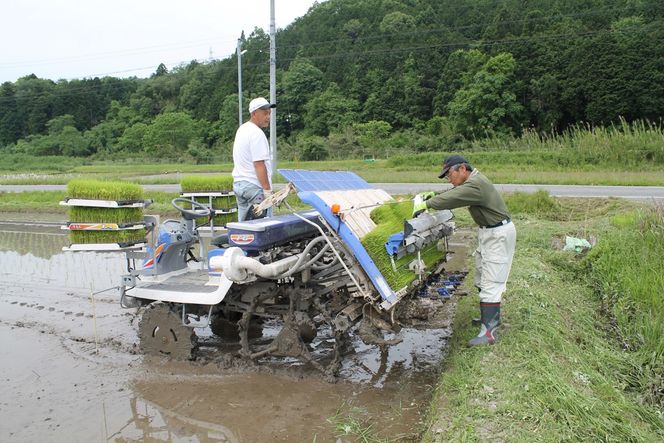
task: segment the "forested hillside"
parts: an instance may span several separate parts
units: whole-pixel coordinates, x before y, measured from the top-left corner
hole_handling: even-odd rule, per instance
[[[664,3],[660,0],[330,0],[313,6],[307,14],[277,33],[277,113],[280,157],[312,159],[369,155],[380,156],[393,152],[449,150],[469,139],[500,135],[518,135],[527,128],[543,133],[560,132],[573,125],[607,125],[620,121],[648,120],[658,124],[664,112]],[[207,63],[192,62],[169,71],[162,64],[149,79],[102,78],[52,81],[30,75],[0,85],[0,152],[7,154],[86,156],[101,159],[146,157],[200,162],[227,158],[237,122],[237,58],[233,57]],[[269,35],[257,28],[244,41],[243,71],[244,103],[256,95],[269,95]]]

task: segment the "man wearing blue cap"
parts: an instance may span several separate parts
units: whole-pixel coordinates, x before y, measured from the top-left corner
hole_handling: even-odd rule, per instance
[[[476,269],[474,284],[479,289],[481,319],[479,334],[469,342],[470,346],[495,343],[497,329],[500,324],[500,310],[502,295],[506,288],[506,284],[510,271],[516,244],[516,230],[503,199],[488,178],[472,167],[466,159],[459,155],[451,155],[445,159],[439,178],[447,178],[454,187],[437,195],[432,192],[418,194],[414,200],[413,218],[428,209],[442,210],[468,207],[471,217],[478,226],[478,247],[474,253]]]
[[[249,212],[251,205],[257,205],[272,193],[272,186],[271,182],[272,170],[268,140],[262,128],[269,126],[271,111],[277,105],[269,103],[264,97],[259,97],[252,100],[249,104],[250,119],[238,128],[233,145],[233,155],[234,167],[232,173],[234,181],[233,187],[238,207],[238,220],[242,221],[255,216]]]

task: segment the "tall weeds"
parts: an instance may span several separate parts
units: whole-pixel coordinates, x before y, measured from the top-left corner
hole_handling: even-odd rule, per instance
[[[586,168],[591,165],[616,168],[664,164],[664,130],[661,126],[649,122],[639,121],[631,123],[621,120],[621,124],[608,127],[597,127],[581,124],[572,127],[560,134],[540,134],[535,131],[527,130],[519,137],[495,137],[476,140],[460,149],[471,163],[499,165],[525,165],[545,168],[568,167]],[[392,157],[388,160],[388,165],[393,167],[406,166],[428,166],[441,164],[441,152],[427,152],[419,154],[411,154]]]
[[[645,393],[649,400],[664,407],[664,206],[660,205],[636,212],[630,217],[613,218],[614,231],[602,239],[587,258],[587,267],[604,309],[614,322],[614,326],[626,349],[635,353],[642,365],[628,374],[628,382],[636,389]]]

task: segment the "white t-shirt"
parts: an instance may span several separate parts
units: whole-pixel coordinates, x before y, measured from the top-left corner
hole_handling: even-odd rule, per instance
[[[234,181],[248,181],[260,187],[262,187],[257,177],[253,162],[263,160],[267,169],[268,179],[271,188],[272,165],[270,160],[269,143],[262,129],[251,121],[247,121],[237,129],[233,147],[233,155],[234,167],[232,173]]]

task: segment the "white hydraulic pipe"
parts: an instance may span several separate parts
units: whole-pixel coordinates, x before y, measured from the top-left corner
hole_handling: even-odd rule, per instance
[[[250,257],[246,257],[241,249],[237,247],[231,247],[226,250],[222,256],[215,256],[210,259],[210,267],[214,269],[221,269],[225,277],[232,281],[239,283],[249,280],[250,274],[259,276],[265,278],[273,278],[278,276],[289,270],[299,259],[301,254],[294,255],[269,264],[264,264],[255,259]]]

